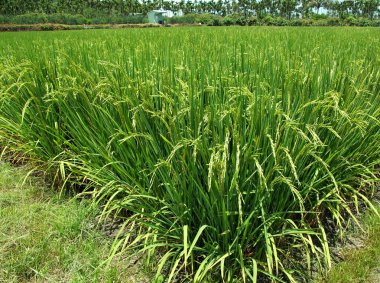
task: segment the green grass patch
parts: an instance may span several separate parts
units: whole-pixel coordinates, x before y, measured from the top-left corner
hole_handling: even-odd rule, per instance
[[[0,163],[0,282],[144,282],[144,278],[136,268],[126,268],[128,262],[122,262],[120,258],[108,268],[101,265],[108,255],[111,241],[98,231],[94,219],[96,211],[88,202],[61,198],[48,189],[37,178],[26,178],[26,170],[22,168],[15,169]]]
[[[327,277],[322,282],[340,283],[359,282],[375,283],[380,281],[380,218],[378,214],[370,212],[363,217],[362,224],[363,231],[357,228],[353,231],[349,232],[347,236],[348,240],[344,242],[342,247],[339,251],[339,256],[341,257],[342,261],[333,266]],[[377,210],[380,211],[380,208],[377,204]]]

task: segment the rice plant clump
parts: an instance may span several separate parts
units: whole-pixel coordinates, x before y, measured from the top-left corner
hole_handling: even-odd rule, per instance
[[[324,28],[299,28],[228,27],[61,32],[53,33],[0,34],[0,141],[4,154],[10,158],[26,157],[49,173],[62,188],[80,187],[83,194],[90,194],[94,201],[102,205],[104,219],[109,215],[123,217],[124,226],[110,254],[129,250],[143,254],[155,269],[157,281],[228,282],[254,282],[258,280],[298,281],[318,270],[328,269],[330,261],[327,232],[340,233],[348,220],[354,220],[360,203],[372,207],[369,199],[375,192],[380,156],[380,35],[376,29]]]

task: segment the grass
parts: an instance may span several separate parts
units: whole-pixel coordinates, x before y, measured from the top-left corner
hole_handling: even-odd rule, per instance
[[[372,212],[365,215],[362,220],[362,227],[366,233],[358,229],[349,233],[350,242],[347,242],[343,246],[339,253],[342,260],[335,265],[324,280],[322,282],[340,283],[357,282],[363,282],[374,283],[379,282],[380,278],[380,219],[378,215]],[[357,244],[355,245],[349,243],[353,242]],[[378,211],[380,208],[378,205],[377,207]]]
[[[220,28],[197,28],[91,31],[0,34],[0,145],[10,160],[25,157],[38,169],[46,171],[53,181],[65,190],[78,189],[103,208],[102,217],[115,214],[124,222],[126,234],[110,248],[114,255],[127,253],[147,254],[147,263],[155,268],[157,280],[203,282],[207,281],[244,282],[268,280],[293,282],[311,275],[316,265],[321,273],[330,268],[331,260],[327,237],[332,227],[341,232],[348,222],[354,219],[360,203],[371,208],[370,199],[377,190],[380,156],[380,35],[375,28],[304,28],[224,27]]]
[[[7,165],[0,163],[0,282],[144,282],[143,276],[131,268],[127,269],[127,264],[119,259],[113,263],[108,269],[100,264],[108,257],[110,241],[96,229],[96,224],[94,220],[95,211],[88,202],[59,198],[52,191],[48,189],[37,178],[29,178],[24,182],[27,175],[25,168],[14,169]]]

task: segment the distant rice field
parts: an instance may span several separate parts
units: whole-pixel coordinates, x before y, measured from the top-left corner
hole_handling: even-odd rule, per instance
[[[111,255],[129,250],[143,254],[147,262],[156,272],[157,282],[229,282],[304,281],[316,271],[323,274],[331,264],[328,242],[332,235],[341,233],[347,222],[355,219],[359,204],[371,207],[370,199],[377,189],[380,159],[380,31],[375,28],[350,28],[190,27],[180,28],[13,33],[0,34],[0,149],[6,157],[16,162],[25,159],[44,171],[63,189],[78,189],[103,207],[103,217],[119,215],[125,223],[122,235],[115,241]]]

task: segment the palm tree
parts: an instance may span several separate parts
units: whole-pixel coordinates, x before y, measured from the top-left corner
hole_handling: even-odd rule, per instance
[[[311,6],[312,7],[317,9],[317,14],[319,14],[320,10],[320,8],[325,7],[326,1],[324,0],[314,0],[310,2]]]
[[[299,10],[301,14],[302,18],[308,17],[309,13],[310,13],[310,9],[312,8],[314,4],[314,0],[301,0],[300,5],[301,3]]]

